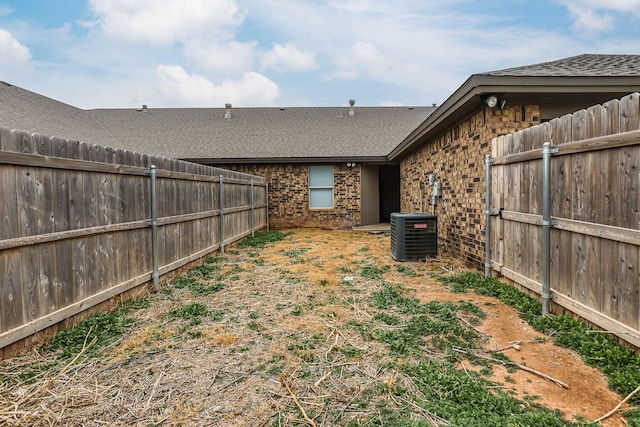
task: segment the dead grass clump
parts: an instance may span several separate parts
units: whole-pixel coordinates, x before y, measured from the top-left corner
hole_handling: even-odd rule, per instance
[[[205,340],[209,342],[214,346],[222,346],[227,347],[231,345],[236,342],[237,338],[233,333],[225,331],[220,331],[216,329],[204,331],[204,336]]]

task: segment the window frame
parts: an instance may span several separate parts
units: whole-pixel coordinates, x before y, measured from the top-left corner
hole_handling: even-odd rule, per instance
[[[309,209],[314,210],[329,210],[335,208],[335,196],[334,192],[335,188],[335,169],[333,165],[318,165],[314,166],[309,166],[308,171],[308,178],[309,200]],[[312,193],[316,190],[328,190],[331,189],[331,206],[313,206],[313,200]],[[315,170],[323,170],[331,169],[331,185],[312,185],[312,171]]]

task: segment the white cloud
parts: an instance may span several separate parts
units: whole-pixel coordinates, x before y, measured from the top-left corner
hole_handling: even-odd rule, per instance
[[[297,0],[279,0],[280,7],[276,10],[262,0],[245,0],[253,20],[268,22],[270,28],[277,29],[278,37],[315,52],[321,75],[326,86],[367,85],[366,95],[358,98],[401,99],[405,103],[441,103],[457,89],[471,74],[546,61],[589,51],[595,53],[593,41],[586,48],[582,41],[561,29],[540,28],[536,21],[513,15],[512,9],[503,11],[500,3],[485,6],[484,2],[467,0],[435,1],[400,0],[393,2],[383,2],[372,0],[328,0],[316,2],[301,2]],[[536,40],[536,49],[521,49],[531,44],[531,40]],[[597,51],[605,51],[606,46],[598,46]]]
[[[251,72],[245,73],[240,80],[227,80],[219,84],[215,84],[203,76],[195,74],[189,74],[179,65],[160,65],[156,71],[158,83],[161,91],[166,97],[170,97],[174,100],[180,100],[194,107],[204,107],[221,106],[228,102],[238,106],[274,106],[276,99],[280,96],[279,87],[275,83],[259,73]]]
[[[0,29],[0,62],[2,63],[2,67],[19,67],[27,64],[31,57],[31,54],[29,49],[18,41],[11,33],[3,29]]]
[[[252,68],[256,55],[257,42],[253,41],[249,42],[242,42],[232,41],[227,43],[202,45],[194,42],[184,47],[184,52],[185,56],[201,67],[209,70],[218,71],[217,75],[229,76],[241,74]]]
[[[609,30],[614,26],[615,22],[613,17],[604,13],[600,13],[593,9],[585,8],[581,5],[569,3],[567,4],[567,8],[574,22],[573,21],[572,29],[579,31],[594,31],[596,32]]]
[[[403,106],[403,103],[401,102],[396,101],[392,100],[386,100],[381,102],[380,106],[387,107],[394,107]]]
[[[0,17],[10,15],[14,13],[14,11],[11,7],[4,5],[0,5]]]
[[[316,62],[314,53],[299,49],[294,45],[290,43],[283,44],[275,43],[270,51],[263,53],[261,61],[261,70],[273,69],[277,71],[302,71],[314,69],[319,65]]]
[[[235,0],[135,0],[89,0],[90,6],[93,11],[98,17],[97,27],[102,29],[107,35],[132,41],[141,41],[162,44],[170,44],[176,42],[186,42],[195,37],[230,37],[229,31],[242,23],[244,16],[240,11]]]
[[[572,28],[577,31],[600,32],[614,29],[620,14],[630,14],[640,19],[640,0],[562,0],[562,4],[566,7],[573,21]]]
[[[345,54],[338,57],[334,62],[336,69],[333,76],[341,79],[368,77],[379,77],[387,73],[393,65],[393,59],[380,51],[376,46],[369,42],[358,41],[353,44],[350,50]]]

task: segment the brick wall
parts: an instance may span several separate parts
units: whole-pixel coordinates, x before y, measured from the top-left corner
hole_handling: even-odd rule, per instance
[[[269,185],[270,226],[275,229],[281,229],[301,227],[316,227],[334,229],[345,229],[360,225],[361,220],[360,211],[360,167],[347,168],[345,164],[334,164],[334,209],[309,209],[309,164],[243,164],[229,165],[225,164],[223,168],[244,172],[248,172],[265,178]]]
[[[439,251],[463,258],[467,265],[481,268],[484,264],[485,180],[485,163],[484,156],[491,153],[491,140],[496,136],[515,132],[539,123],[540,112],[538,106],[512,106],[503,110],[487,108],[472,115],[441,134],[427,141],[419,148],[403,159],[401,166],[401,211],[406,212],[420,212],[420,188],[421,182],[425,189],[424,202],[424,212],[431,212],[431,189],[428,185],[428,176],[434,173],[436,180],[442,183],[442,195],[435,210],[438,217]]]

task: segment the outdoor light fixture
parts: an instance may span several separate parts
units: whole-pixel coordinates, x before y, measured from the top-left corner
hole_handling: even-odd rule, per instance
[[[347,167],[351,168],[356,166],[356,163],[355,163],[350,162],[346,164],[347,166]]]
[[[491,95],[487,97],[486,97],[484,101],[486,105],[490,108],[493,108],[497,106],[498,104],[498,99],[496,95]]]
[[[497,107],[501,110],[505,107],[506,103],[506,99],[500,99],[495,95],[492,94],[484,98],[484,102],[489,108],[493,108]]]

